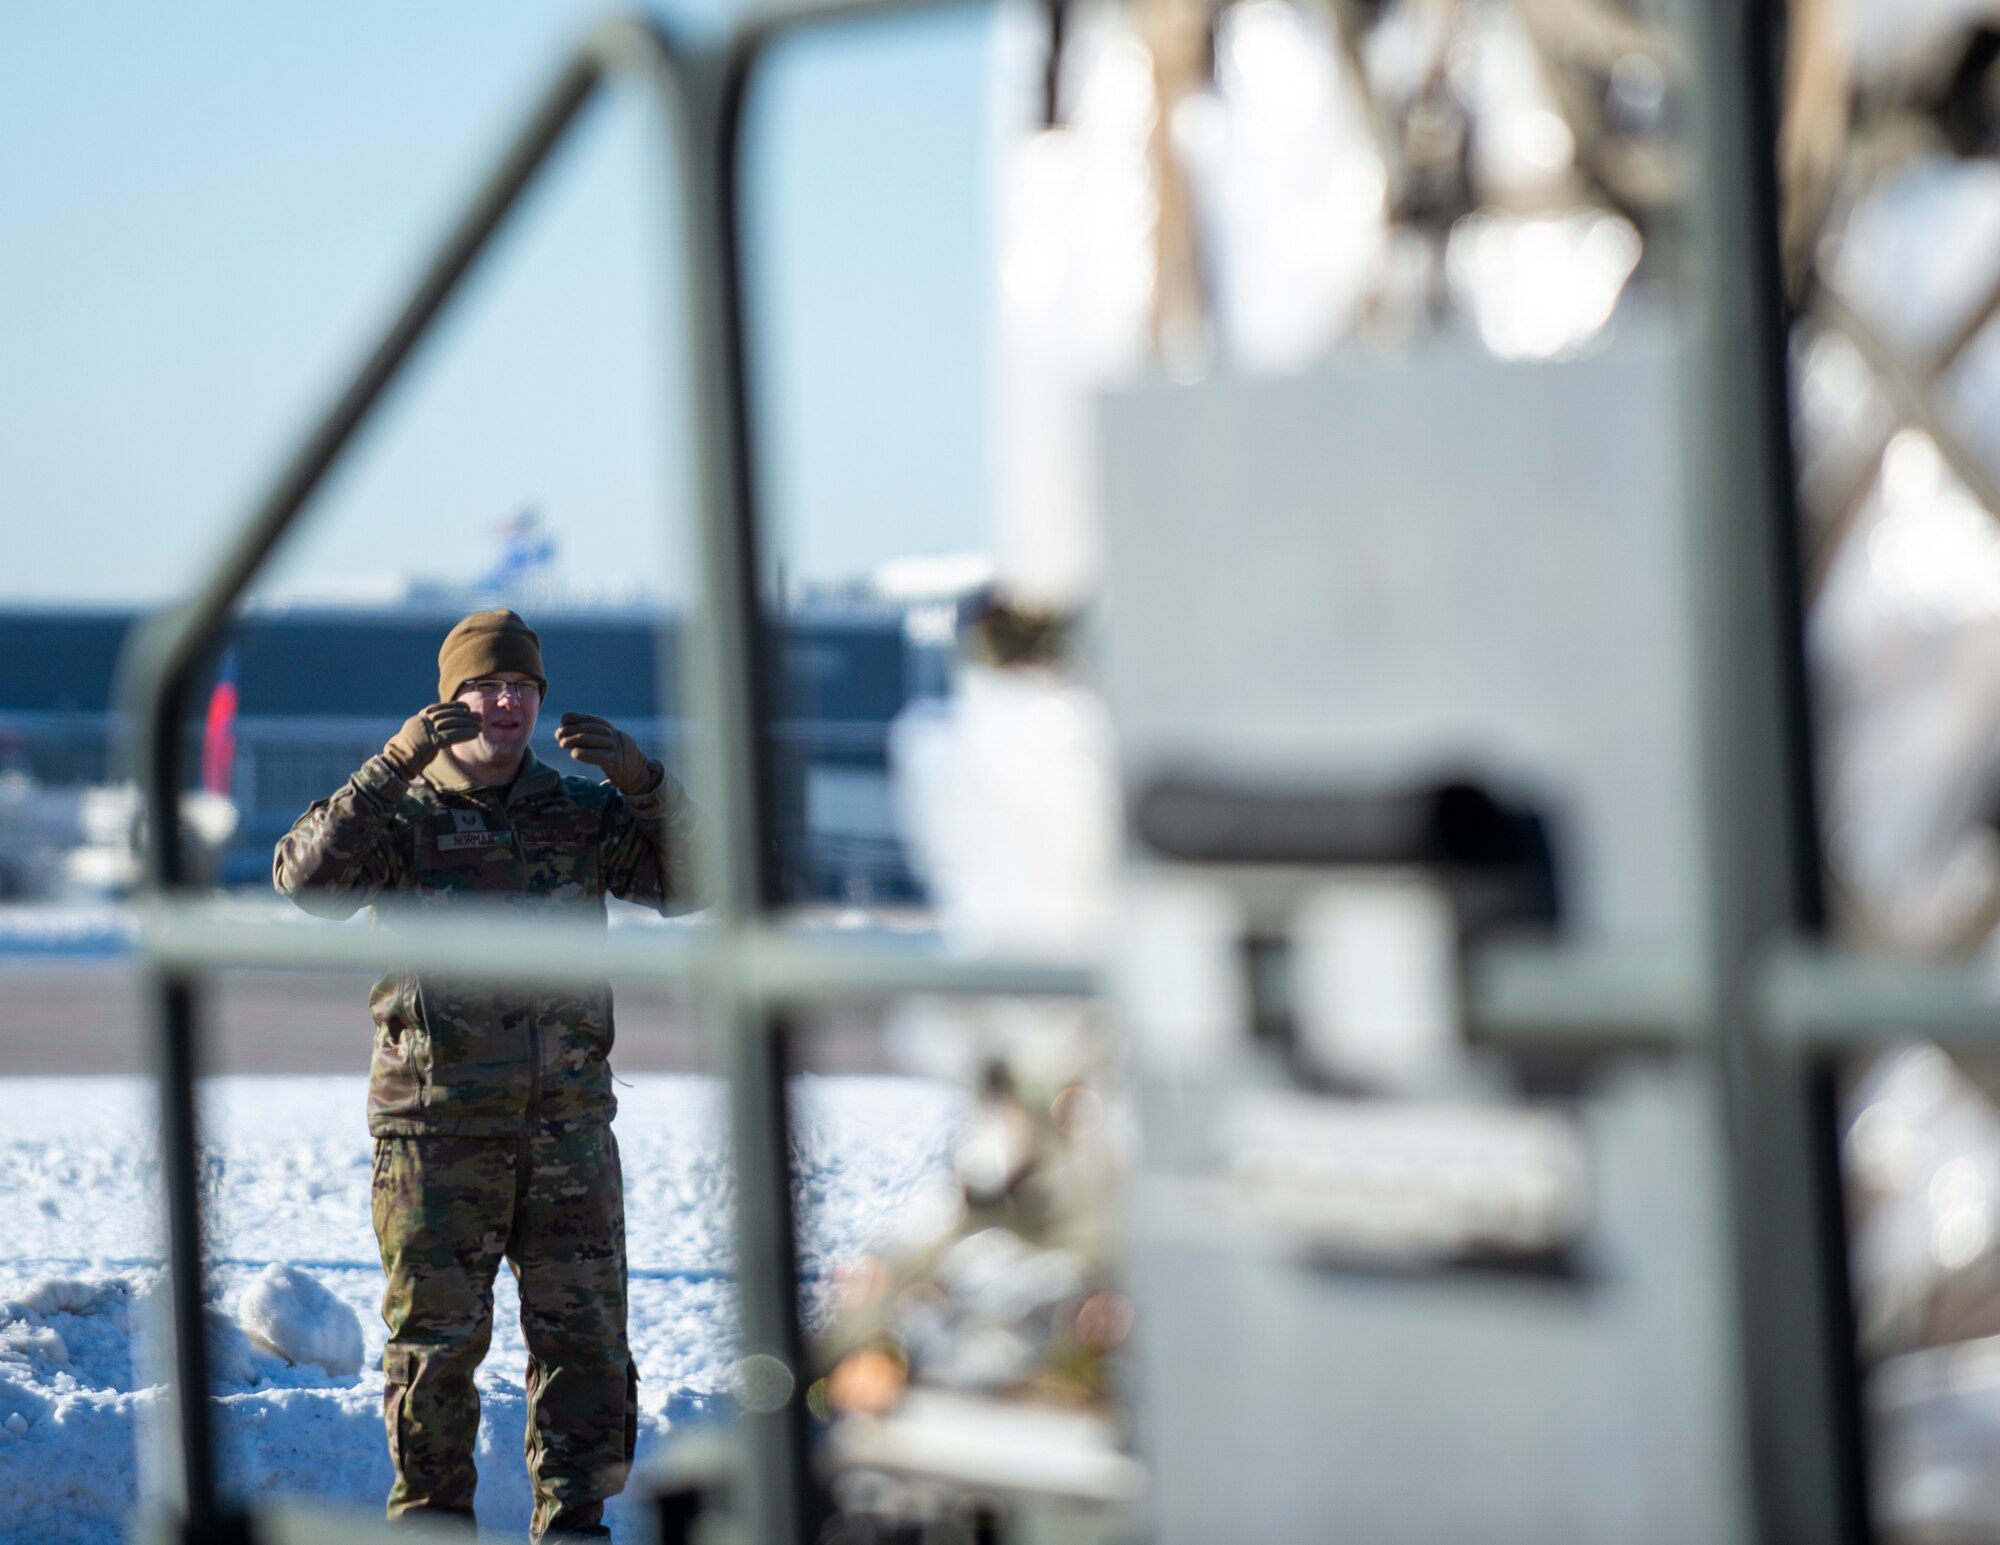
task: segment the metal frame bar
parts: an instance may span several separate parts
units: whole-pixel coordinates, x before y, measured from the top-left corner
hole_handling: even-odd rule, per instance
[[[711,729],[699,742],[705,833],[696,858],[715,929],[698,949],[656,938],[578,950],[564,941],[564,962],[505,934],[480,928],[482,954],[498,943],[542,980],[582,967],[689,983],[708,999],[728,1062],[738,1174],[737,1232],[743,1347],[772,1354],[802,1371],[785,1088],[784,1006],[906,993],[1078,992],[1090,984],[1073,972],[997,971],[934,959],[798,948],[761,922],[778,902],[776,858],[768,833],[771,772],[764,736],[769,680],[760,657],[758,537],[747,371],[738,175],[745,106],[755,66],[771,44],[795,27],[967,3],[963,0],[794,1],[699,42],[674,37],[650,19],[616,18],[589,31],[442,240],[408,301],[349,386],[313,427],[189,602],[156,618],[125,661],[121,695],[140,727],[141,771],[149,829],[147,884],[157,904],[144,939],[156,1024],[173,1311],[174,1408],[181,1445],[177,1530],[188,1541],[241,1537],[244,1521],[225,1512],[216,1493],[202,1306],[202,1228],[196,1162],[201,972],[224,963],[358,964],[358,954],[338,932],[295,934],[202,917],[185,898],[188,880],[179,831],[181,730],[197,669],[249,583],[299,516],[587,104],[613,78],[638,80],[664,109],[688,263],[680,302],[689,321],[703,605],[691,638],[691,705]],[[748,1471],[736,1500],[748,1539],[806,1542],[817,1512],[806,1446],[804,1379],[795,1377],[792,1397],[774,1410],[743,1413]],[[429,922],[399,945],[419,957],[453,945],[451,929]]]
[[[454,906],[450,918],[384,903],[378,911],[394,928],[325,927],[260,920],[224,903],[151,904],[142,913],[140,945],[156,965],[191,972],[208,967],[477,973],[501,985],[583,986],[601,982],[718,993],[776,1009],[840,1003],[875,1003],[907,994],[1086,996],[1098,991],[1096,974],[1084,967],[1007,961],[959,960],[942,955],[928,943],[882,929],[821,934],[752,920],[727,929],[698,924],[606,932],[580,923],[529,924],[516,912]]]
[[[1987,963],[1967,962],[1948,964],[1848,957],[1820,948],[1795,944],[1772,951],[1760,975],[1761,1016],[1774,1040],[1802,1059],[1826,1058],[1907,1038],[1920,1038],[1965,1050],[1991,1052],[2000,1048],[2000,973]]]
[[[1694,489],[1696,582],[1711,611],[1695,621],[1708,836],[1705,950],[1714,982],[1709,1010],[1730,1146],[1746,1452],[1758,1539],[1862,1542],[1869,1528],[1844,1231],[1829,1083],[1766,1032],[1758,986],[1770,939],[1817,936],[1824,925],[1802,617],[1803,600],[1788,387],[1788,328],[1781,268],[1776,109],[1777,0],[1698,0],[1691,8],[1696,167],[1689,208],[1699,345],[1691,352],[1690,422],[1705,453]]]

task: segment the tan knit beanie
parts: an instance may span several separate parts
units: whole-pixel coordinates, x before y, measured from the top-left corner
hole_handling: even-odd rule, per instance
[[[495,609],[467,616],[448,633],[439,652],[439,701],[454,699],[461,684],[498,671],[514,671],[533,678],[545,696],[547,685],[537,634],[512,610]]]

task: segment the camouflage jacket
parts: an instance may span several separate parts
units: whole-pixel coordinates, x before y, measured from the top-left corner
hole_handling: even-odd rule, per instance
[[[642,796],[623,796],[609,784],[562,776],[530,755],[512,786],[504,791],[479,786],[442,755],[418,779],[406,781],[373,757],[331,797],[313,804],[276,847],[273,883],[304,909],[321,916],[346,917],[386,892],[406,893],[428,908],[471,896],[547,912],[585,912],[603,921],[607,893],[661,909],[687,893],[689,806],[679,784],[663,772],[657,789]],[[608,1060],[614,1034],[610,989],[526,992],[394,971],[377,982],[369,1000],[375,1029],[369,1098],[370,1135],[512,1136],[524,1132],[559,1133],[609,1121],[615,1112]]]

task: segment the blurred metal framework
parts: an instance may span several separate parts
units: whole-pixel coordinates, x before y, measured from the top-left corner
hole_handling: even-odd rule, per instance
[[[2000,277],[1996,277],[1929,348],[1913,356],[1881,333],[1852,304],[1831,270],[1829,237],[1837,235],[1842,218],[1878,180],[1922,147],[1942,148],[1963,137],[1947,121],[1957,109],[1952,82],[1939,83],[1938,57],[1925,66],[1890,71],[1891,80],[1864,86],[1865,62],[1850,56],[1834,0],[1789,0],[1789,22],[1793,41],[1786,64],[1779,159],[1783,183],[1782,238],[1786,284],[1801,323],[1845,338],[1862,358],[1888,409],[1888,420],[1856,454],[1846,476],[1812,510],[1807,593],[1815,595],[1875,484],[1890,442],[1902,428],[1921,429],[1988,514],[2000,520],[2000,481],[1938,398],[1939,387],[2000,310]],[[1969,32],[1982,18],[1967,9],[1959,24]]]
[[[796,28],[963,3],[959,0],[830,0],[773,7],[711,37],[682,38],[652,20],[614,19],[589,32],[438,247],[410,300],[354,380],[307,437],[190,602],[160,618],[134,650],[125,691],[141,729],[149,830],[148,988],[155,1010],[171,1266],[179,1496],[164,1529],[185,1541],[326,1537],[331,1529],[308,1508],[232,1513],[218,1494],[208,1398],[195,1102],[203,974],[231,965],[481,967],[512,981],[612,980],[687,987],[705,999],[731,1081],[743,1349],[780,1358],[794,1373],[788,1399],[741,1417],[744,1471],[731,1499],[744,1539],[802,1545],[817,1533],[806,1433],[783,1087],[790,1016],[816,1004],[931,993],[1087,993],[1094,983],[1076,970],[955,963],[882,946],[800,938],[775,924],[777,892],[766,830],[770,802],[737,180],[745,93],[762,52]],[[664,109],[687,267],[678,301],[688,320],[703,608],[692,641],[692,704],[710,728],[698,749],[705,832],[699,855],[712,928],[643,936],[574,935],[512,921],[429,923],[390,934],[257,925],[193,897],[178,839],[181,729],[198,667],[250,580],[303,509],[586,104],[610,81],[637,81]],[[1709,927],[1681,962],[1598,960],[1560,949],[1487,955],[1473,962],[1472,1018],[1487,1034],[1543,1044],[1617,1035],[1672,1036],[1713,1051],[1730,1110],[1758,1538],[1856,1541],[1865,1535],[1837,1180],[1831,1148],[1830,1059],[1858,1039],[1919,1027],[1990,1041],[2000,1034],[2000,981],[1911,969],[1900,974],[1831,959],[1809,943],[1820,926],[1786,390],[1769,0],[1693,0],[1688,15],[1696,174],[1688,180],[1698,338],[1691,390],[1695,442],[1707,448],[1696,498],[1702,574],[1712,608],[1702,673],[1715,884]]]
[[[1994,275],[1937,337],[1905,342],[1870,318],[1845,290],[1836,260],[1846,221],[1877,186],[1925,152],[1994,160],[2000,145],[1992,114],[1992,63],[2000,38],[1992,8],[1961,8],[1941,33],[1938,13],[1912,17],[1912,30],[1930,39],[1910,55],[1885,63],[1858,56],[1850,34],[1859,6],[1843,9],[1837,0],[1787,0],[1790,35],[1779,141],[1784,277],[1799,344],[1821,337],[1842,339],[1858,358],[1879,401],[1880,419],[1850,446],[1804,508],[1804,586],[1808,605],[1817,599],[1881,484],[1885,459],[1898,436],[1913,429],[1928,439],[1949,472],[1989,518],[2000,521],[2000,478],[1946,398],[1951,378],[2000,312],[2000,275]],[[1828,872],[1845,924],[1855,936],[1893,944],[1898,931],[1886,925],[1881,905],[1829,864]],[[1934,944],[1949,950],[1973,950],[2000,925],[2000,890],[1991,887]]]

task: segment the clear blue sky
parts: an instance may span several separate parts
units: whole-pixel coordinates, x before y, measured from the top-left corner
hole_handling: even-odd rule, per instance
[[[80,2],[0,11],[0,602],[159,601],[188,583],[391,313],[448,214],[597,5],[358,0],[332,7]],[[767,73],[754,109],[749,184],[767,478],[779,549],[795,575],[863,574],[891,554],[961,551],[982,544],[986,21],[975,11],[796,46]],[[670,256],[649,115],[636,99],[601,110],[338,477],[277,578],[318,581],[386,572],[468,579],[490,560],[495,522],[534,501],[559,535],[564,579],[596,587],[673,572],[686,517],[685,463],[672,433],[683,402],[657,344],[676,332],[659,283]]]

